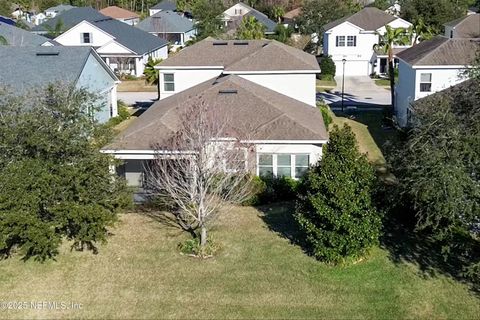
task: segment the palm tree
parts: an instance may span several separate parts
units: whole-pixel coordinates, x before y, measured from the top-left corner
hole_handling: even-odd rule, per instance
[[[64,25],[62,20],[60,18],[55,25],[54,27],[51,26],[47,24],[46,23],[45,27],[47,30],[47,35],[52,38],[55,38],[64,32]]]
[[[276,5],[272,7],[272,9],[271,13],[273,17],[277,22],[277,23],[281,23],[281,20],[285,13],[284,7]]]
[[[244,17],[240,25],[237,30],[236,38],[243,40],[262,39],[264,36],[265,26],[258,21],[255,17],[250,16],[248,17]]]
[[[0,36],[0,45],[8,45],[8,42],[6,38],[2,36]]]
[[[388,71],[390,82],[392,114],[395,110],[394,101],[395,96],[394,91],[395,82],[394,67],[393,47],[396,45],[409,45],[411,42],[410,33],[404,28],[393,28],[387,25],[386,28],[386,32],[383,34],[379,34],[379,43],[374,46],[374,50],[383,52],[388,55]]]
[[[425,23],[422,17],[420,17],[413,25],[413,26],[409,28],[409,32],[413,40],[412,43],[414,45],[420,42],[431,39],[434,35],[438,33],[434,28],[426,24]]]
[[[161,62],[162,62],[162,59],[153,59],[149,57],[147,62],[145,65],[144,71],[145,79],[147,83],[157,85],[158,99],[160,99],[159,73],[155,68],[155,66]]]

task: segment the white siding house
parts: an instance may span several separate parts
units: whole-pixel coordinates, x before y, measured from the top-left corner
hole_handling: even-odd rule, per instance
[[[420,43],[411,48],[404,51],[399,54],[399,77],[395,92],[395,108],[397,120],[400,126],[404,127],[408,125],[410,115],[409,110],[411,103],[416,100],[458,84],[468,79],[465,73],[466,69],[473,63],[476,51],[480,48],[480,41],[476,41],[472,39],[449,39],[445,37],[439,36],[431,40]]]
[[[409,28],[411,24],[403,19],[390,15],[376,8],[367,7],[351,16],[337,20],[324,26],[325,31],[323,35],[323,54],[331,56],[336,66],[336,75],[342,75],[345,66],[345,76],[367,76],[373,73],[381,74],[386,72],[386,66],[387,56],[384,54],[379,54],[375,52],[374,47],[379,41],[379,35],[385,34],[387,25],[393,28]],[[393,46],[398,49],[410,47],[408,46]]]
[[[81,22],[56,38],[57,42],[65,46],[90,46],[96,48],[98,53],[111,68],[114,71],[119,74],[129,74],[137,76],[143,76],[144,66],[149,57],[160,59],[166,59],[168,56],[168,47],[167,42],[139,29],[133,27],[112,18],[92,22],[86,21]]]

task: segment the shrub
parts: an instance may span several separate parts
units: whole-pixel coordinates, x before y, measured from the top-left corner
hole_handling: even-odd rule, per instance
[[[328,131],[329,126],[332,122],[333,120],[329,106],[324,103],[320,102],[317,103],[317,108],[319,108],[322,114],[323,119],[325,126],[327,129]]]
[[[335,76],[336,72],[336,68],[335,64],[332,59],[331,56],[325,56],[321,58],[320,63],[321,76],[329,75],[333,77]]]
[[[128,110],[128,105],[124,102],[121,100],[117,100],[118,115],[115,117],[110,118],[107,124],[108,126],[113,127],[130,118],[130,113]]]
[[[247,200],[242,203],[242,205],[247,206],[257,205],[260,204],[260,199],[261,195],[265,192],[267,188],[266,184],[260,177],[256,176],[252,178],[252,195]]]
[[[319,79],[326,81],[334,81],[334,76],[329,74],[324,74],[326,75],[320,75]]]
[[[381,217],[372,204],[372,197],[375,179],[374,171],[364,155],[360,154],[357,148],[355,136],[350,127],[345,125],[341,130],[336,125],[331,134],[322,159],[316,166],[310,169],[299,187],[299,198],[297,202],[296,219],[306,236],[306,242],[310,251],[314,257],[325,262],[338,263],[353,258],[357,258],[365,253],[367,249],[373,245],[377,244],[381,226]]]
[[[197,238],[189,239],[181,243],[179,243],[178,248],[182,254],[189,255],[197,257],[205,258],[212,257],[219,248],[218,247],[211,237],[208,237],[206,245],[203,249],[200,245],[200,237],[195,237]]]

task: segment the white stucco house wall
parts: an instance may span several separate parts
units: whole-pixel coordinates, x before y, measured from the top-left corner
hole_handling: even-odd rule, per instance
[[[480,49],[480,40],[464,38],[460,39],[450,39],[442,36],[438,36],[430,40],[425,41],[412,47],[402,52],[398,55],[399,59],[399,78],[395,90],[395,111],[398,124],[402,127],[408,126],[409,119],[411,115],[409,111],[411,103],[414,101],[450,87],[462,82],[468,79],[465,73],[466,69],[471,66],[475,58],[476,51]]]
[[[116,74],[130,74],[138,77],[143,75],[144,66],[150,56],[155,59],[166,59],[168,56],[168,42],[141,30],[112,18],[93,21],[82,21],[59,36],[54,40],[64,46],[89,46],[94,47],[97,52]]]
[[[367,76],[373,73],[380,74],[386,73],[388,69],[386,54],[375,52],[374,47],[379,41],[379,35],[385,33],[387,25],[395,29],[400,28],[408,29],[412,24],[402,19],[384,12],[374,7],[367,7],[352,15],[332,22],[324,26],[323,43],[323,55],[331,56],[336,66],[336,75],[342,75],[344,66],[345,68],[345,76]],[[411,46],[394,46],[396,53]],[[345,65],[343,61],[345,58]]]
[[[272,40],[226,41],[208,38],[182,50],[157,66],[160,76],[160,100],[154,104],[108,146],[102,151],[124,161],[124,165],[116,171],[126,178],[129,185],[141,188],[146,164],[158,155],[158,150],[153,150],[152,146],[173,131],[179,111],[192,105],[200,99],[210,106],[214,105],[224,110],[230,110],[232,123],[239,128],[248,127],[250,147],[245,159],[253,169],[252,173],[259,175],[288,176],[297,180],[310,165],[315,164],[321,157],[324,144],[328,141],[328,135],[319,109],[315,107],[315,91],[316,75],[320,70],[315,57],[297,49]]]

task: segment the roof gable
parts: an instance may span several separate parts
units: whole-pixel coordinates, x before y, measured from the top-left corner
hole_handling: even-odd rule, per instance
[[[365,7],[365,8],[349,16],[341,18],[325,25],[323,28],[326,32],[327,31],[345,22],[348,22],[366,31],[374,31],[397,19],[398,18],[385,12],[377,8],[373,7]]]

